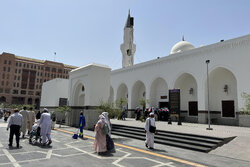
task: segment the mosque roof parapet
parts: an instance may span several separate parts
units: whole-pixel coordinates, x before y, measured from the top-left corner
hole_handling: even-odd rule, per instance
[[[150,65],[154,65],[159,63],[167,61],[171,61],[175,59],[184,58],[188,58],[192,56],[196,56],[199,54],[201,54],[215,52],[222,49],[229,48],[234,48],[240,46],[238,45],[245,46],[250,44],[250,34],[248,35],[247,35],[231,39],[223,41],[224,42],[218,42],[213,44],[207,45],[201,47],[188,50],[184,52],[180,52],[172,54],[159,58],[158,58],[141,63],[131,66],[124,68],[122,68],[111,71],[111,74],[114,74],[122,72],[127,72],[142,68],[147,67]]]
[[[65,82],[69,80],[70,79],[59,78],[55,78],[53,79],[52,79],[48,81],[44,82],[47,84],[48,83],[61,82]]]
[[[93,67],[98,67],[102,68],[111,69],[109,66],[101,64],[93,63],[88,64],[86,65],[72,70],[70,73],[78,71],[83,69],[87,69]]]

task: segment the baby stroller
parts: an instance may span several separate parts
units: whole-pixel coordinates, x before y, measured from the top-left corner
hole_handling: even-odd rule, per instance
[[[36,127],[38,128],[32,128],[32,131],[30,132],[29,143],[35,145],[33,144],[40,143],[41,145],[42,139],[40,135],[40,127]]]

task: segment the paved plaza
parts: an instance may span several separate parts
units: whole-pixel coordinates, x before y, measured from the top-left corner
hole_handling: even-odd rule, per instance
[[[18,167],[32,167],[37,166],[51,167],[90,166],[117,166],[119,167],[126,166],[130,167],[135,166],[137,167],[144,166],[142,167],[153,166],[157,167],[164,166],[174,167],[189,166],[247,166],[250,162],[226,157],[192,151],[156,144],[155,146],[155,150],[149,150],[145,148],[143,141],[112,135],[113,138],[116,145],[116,153],[114,153],[102,156],[98,155],[93,149],[94,133],[93,131],[84,131],[85,135],[85,139],[72,139],[72,135],[76,132],[76,128],[64,126],[59,129],[57,124],[57,130],[52,130],[52,138],[53,142],[51,147],[42,148],[38,145],[32,145],[28,143],[28,139],[22,139],[20,144],[23,148],[19,149],[14,148],[12,149],[8,148],[8,138],[9,132],[6,131],[7,122],[5,124],[1,118],[0,123],[0,167],[7,167],[11,166]],[[136,122],[132,120],[120,121],[120,123],[139,124],[141,122]],[[114,123],[117,123],[117,120],[110,120]],[[156,123],[159,127],[159,122]],[[13,144],[15,147],[15,142]]]

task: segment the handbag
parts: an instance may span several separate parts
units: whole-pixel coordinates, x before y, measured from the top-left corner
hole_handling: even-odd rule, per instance
[[[149,118],[149,132],[154,133],[155,133],[156,129],[156,127],[151,125],[151,122]]]
[[[109,133],[109,129],[107,124],[106,123],[103,125],[102,132],[104,135],[105,135]]]
[[[72,137],[73,139],[77,139],[78,137],[79,130],[78,128],[77,133],[75,133]]]

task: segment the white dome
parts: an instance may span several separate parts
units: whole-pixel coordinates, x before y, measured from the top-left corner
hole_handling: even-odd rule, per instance
[[[172,47],[170,54],[172,54],[185,51],[190,50],[195,48],[192,44],[186,41],[181,41],[177,43]]]

